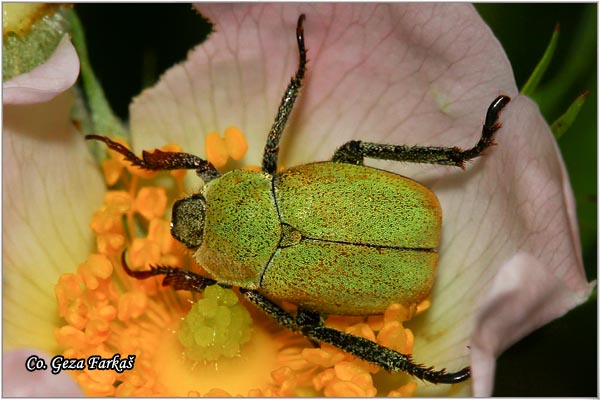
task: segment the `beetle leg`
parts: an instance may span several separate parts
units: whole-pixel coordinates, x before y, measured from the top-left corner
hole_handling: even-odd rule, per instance
[[[437,371],[431,367],[427,367],[414,363],[410,355],[403,354],[367,339],[353,335],[331,328],[324,326],[322,322],[314,325],[304,325],[300,327],[300,331],[309,338],[319,342],[327,343],[368,362],[381,367],[391,373],[403,371],[420,379],[434,383],[441,383],[450,384],[462,382],[470,377],[470,368],[466,367],[459,371],[452,373],[448,373],[444,369]]]
[[[192,154],[176,152],[165,152],[157,149],[152,152],[142,151],[142,158],[138,157],[126,147],[104,136],[96,135],[85,135],[86,140],[97,140],[105,143],[111,149],[123,155],[127,161],[130,161],[132,165],[140,167],[144,169],[157,171],[162,170],[191,169],[195,170],[198,176],[206,182],[220,176],[219,171],[209,162]]]
[[[281,325],[293,331],[298,331],[299,327],[295,317],[261,294],[255,291],[242,288],[240,288],[240,293],[249,301],[255,305]]]
[[[380,144],[353,140],[346,143],[337,149],[331,161],[362,165],[365,157],[385,160],[458,166],[464,169],[464,162],[478,156],[493,143],[495,132],[500,128],[499,117],[501,111],[511,99],[507,96],[501,95],[492,102],[488,109],[482,131],[481,137],[474,147],[464,150],[457,147],[435,147]]]
[[[313,343],[316,342],[327,343],[370,363],[377,365],[390,372],[404,371],[420,379],[434,383],[445,383],[449,384],[461,382],[470,377],[470,368],[466,367],[457,372],[449,373],[444,370],[435,371],[432,367],[425,367],[413,362],[410,355],[403,354],[364,338],[353,335],[324,326],[322,316],[318,313],[300,308],[295,317],[261,294],[255,291],[240,288],[240,292],[252,303],[257,306],[281,325],[293,331],[299,331]]]
[[[264,149],[262,165],[262,171],[272,174],[276,172],[277,168],[277,161],[279,150],[279,144],[282,134],[301,88],[307,61],[304,40],[303,22],[305,18],[305,14],[301,14],[298,18],[296,32],[299,55],[299,63],[297,71],[288,86],[280,103],[275,120],[268,135],[267,142]]]
[[[150,270],[140,271],[135,271],[130,269],[126,262],[125,252],[123,252],[121,256],[122,265],[126,273],[132,277],[141,280],[160,275],[165,275],[162,284],[164,286],[171,286],[175,290],[186,290],[196,292],[203,292],[206,287],[217,283],[214,279],[207,278],[193,272],[184,270],[180,268],[164,266],[152,266]]]

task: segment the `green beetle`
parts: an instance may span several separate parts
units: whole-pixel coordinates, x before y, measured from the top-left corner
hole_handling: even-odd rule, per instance
[[[173,207],[171,234],[194,252],[195,258],[211,278],[173,267],[157,266],[147,271],[131,271],[122,256],[123,266],[128,274],[139,279],[165,274],[163,284],[178,290],[203,291],[207,285],[235,286],[250,301],[285,327],[303,334],[314,343],[328,343],[391,372],[405,371],[421,379],[436,383],[456,383],[470,378],[470,367],[451,373],[417,365],[410,357],[363,338],[326,327],[323,322],[325,314],[350,315],[380,314],[392,303],[415,304],[427,297],[434,280],[441,227],[441,207],[435,194],[419,183],[400,175],[362,165],[365,158],[463,166],[465,161],[478,156],[493,143],[500,112],[511,98],[499,95],[489,106],[479,142],[471,149],[405,146],[351,141],[337,148],[331,161],[302,165],[277,173],[277,160],[281,136],[300,90],[306,66],[303,26],[305,16],[300,15],[296,30],[300,65],[285,92],[265,147],[261,171],[235,170],[223,175],[209,162],[191,154],[159,151],[143,152],[141,159],[123,146],[103,136],[89,135],[85,138],[103,141],[110,148],[124,155],[132,164],[150,170],[193,169],[206,182],[202,192],[177,201]],[[285,300],[298,306],[295,315],[286,311],[277,304]]]

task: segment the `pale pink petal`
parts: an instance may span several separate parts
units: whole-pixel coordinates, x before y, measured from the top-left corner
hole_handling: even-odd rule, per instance
[[[524,252],[519,252],[500,267],[493,281],[485,300],[479,311],[477,325],[471,342],[472,358],[474,369],[473,395],[478,396],[490,396],[493,385],[496,358],[502,350],[507,348],[519,339],[551,320],[560,316],[568,310],[580,304],[588,298],[589,291],[574,291],[536,258]]]
[[[95,243],[88,223],[93,212],[102,202],[104,186],[98,167],[90,155],[82,137],[69,120],[69,115],[73,102],[72,92],[66,92],[48,102],[29,105],[3,105],[2,183],[3,217],[2,231],[3,246],[3,351],[20,347],[33,347],[50,352],[55,350],[56,342],[52,333],[59,315],[53,287],[61,273],[75,271],[78,264],[84,261]]]
[[[204,135],[212,130],[223,131],[227,125],[236,125],[250,136],[250,151],[243,163],[259,165],[264,142],[284,90],[298,63],[295,28],[299,13],[307,14],[304,28],[309,61],[305,84],[282,143],[282,162],[286,166],[330,158],[336,147],[353,138],[386,143],[471,147],[477,142],[488,106],[497,95],[505,94],[514,98],[501,115],[503,127],[498,133],[496,146],[486,151],[486,156],[469,163],[465,171],[452,167],[430,166],[368,160],[367,164],[398,172],[425,183],[440,197],[444,218],[438,276],[433,293],[433,307],[412,325],[417,333],[415,355],[417,362],[455,370],[466,366],[473,352],[474,383],[479,393],[491,392],[491,381],[484,376],[493,359],[482,362],[480,354],[497,355],[509,345],[548,320],[559,316],[587,296],[590,289],[583,272],[571,189],[555,141],[533,102],[519,95],[504,50],[470,4],[328,4],[307,3],[301,4],[211,4],[198,7],[214,22],[216,32],[190,54],[187,61],[169,70],[155,87],[144,92],[131,106],[131,125],[136,149],[157,147],[170,142],[180,143],[186,151],[204,156]],[[541,267],[557,285],[564,286],[576,302],[552,301],[542,313],[534,305],[552,294],[549,284],[529,298],[514,319],[536,321],[513,333],[514,320],[480,318],[482,308],[496,303],[503,269],[523,268],[516,255],[523,254],[537,262],[527,279],[535,279]],[[473,332],[487,331],[489,321],[494,323],[493,337],[478,338],[488,347],[472,352],[468,346],[475,346]],[[450,394],[448,386],[427,385],[419,395]],[[459,393],[469,394],[469,382],[458,387]]]
[[[2,393],[3,397],[83,397],[84,395],[76,381],[65,371],[55,375],[52,371],[51,357],[45,353],[35,349],[20,349],[3,353],[2,368],[2,374],[3,386]],[[33,360],[32,355],[38,363],[40,359],[47,368],[30,371],[26,368],[27,360],[30,359],[30,366],[37,365]]]
[[[286,86],[296,69],[298,60],[295,29],[299,13],[306,13],[305,37],[309,61],[304,88],[283,143],[284,163],[290,165],[329,158],[336,147],[351,138],[366,137],[373,140],[400,139],[407,143],[470,144],[476,137],[478,126],[489,102],[499,93],[516,94],[516,89],[508,61],[495,38],[471,6],[464,4],[439,5],[431,4],[324,4],[309,3],[300,5],[204,5],[200,8],[215,24],[215,31],[206,42],[191,53],[188,60],[168,71],[159,84],[136,99],[131,107],[131,124],[134,137],[143,137],[144,146],[157,147],[168,141],[177,141],[189,152],[204,155],[204,135],[211,130],[223,131],[230,124],[238,125],[254,139],[245,161],[250,164],[259,164],[263,144]],[[141,143],[133,143],[139,151]]]
[[[71,87],[76,81],[79,74],[79,60],[76,51],[71,42],[69,37],[65,35],[50,58],[45,63],[26,73],[17,76],[3,83],[3,104],[27,104],[42,103],[50,100]]]

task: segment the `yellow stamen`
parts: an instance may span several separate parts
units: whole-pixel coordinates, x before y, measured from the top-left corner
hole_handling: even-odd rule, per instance
[[[112,265],[106,256],[98,254],[92,254],[86,261],[78,267],[78,273],[87,287],[92,290],[97,289],[99,285],[99,279],[107,279],[112,274]]]
[[[139,191],[135,200],[135,207],[138,213],[148,220],[149,220],[155,217],[163,217],[167,203],[167,196],[164,188],[158,187],[144,187]]]
[[[247,152],[248,146],[247,141],[241,130],[234,126],[230,126],[225,129],[224,136],[223,138],[218,132],[211,132],[206,135],[205,141],[206,157],[215,167],[219,168],[225,166],[230,157],[234,160],[241,160]]]
[[[417,305],[416,314],[419,314],[425,311],[430,308],[431,304],[431,300],[429,298],[422,301],[422,302]]]
[[[117,159],[113,158],[110,158],[103,160],[101,164],[106,182],[110,186],[116,184],[119,179],[124,168],[125,168],[122,162]]]
[[[248,145],[245,137],[241,131],[235,126],[231,126],[226,128],[224,134],[224,139],[227,151],[230,157],[235,160],[241,160],[244,156],[248,149]]]
[[[211,132],[206,135],[205,142],[206,156],[207,160],[213,164],[216,168],[223,167],[227,162],[229,156],[226,145],[224,139],[220,136],[218,132]]]

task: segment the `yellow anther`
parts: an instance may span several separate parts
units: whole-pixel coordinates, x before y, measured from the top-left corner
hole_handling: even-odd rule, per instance
[[[147,238],[153,241],[159,245],[161,250],[162,254],[166,254],[173,253],[180,248],[177,242],[172,236],[170,232],[170,222],[166,220],[158,218],[155,218],[150,221],[148,228],[148,233]]]
[[[336,376],[335,372],[333,368],[329,368],[320,373],[312,379],[315,386],[315,389],[319,391],[323,389],[323,388],[331,383],[336,380]]]
[[[429,298],[422,301],[422,302],[417,305],[416,314],[419,314],[425,311],[430,308],[431,304],[431,300]]]
[[[86,348],[88,344],[86,334],[77,328],[67,325],[62,327],[55,330],[55,336],[60,346],[66,348],[72,348],[78,350]]]
[[[401,322],[397,321],[390,321],[385,324],[383,328],[379,333],[377,337],[377,341],[384,346],[392,349],[404,354],[412,354],[412,344],[408,337],[408,333],[410,330],[403,327]]]
[[[280,364],[287,366],[294,370],[301,370],[307,368],[311,366],[310,362],[303,357],[302,353],[303,349],[299,347],[289,347],[281,350],[277,355],[277,359]]]
[[[146,309],[148,302],[148,298],[144,293],[140,292],[128,292],[119,296],[118,309],[118,319],[125,322],[132,318],[136,318],[140,316]]]
[[[131,207],[133,201],[131,195],[127,191],[117,190],[107,191],[104,198],[105,206],[106,209],[112,212],[123,214],[129,211]]]
[[[79,265],[77,272],[82,278],[88,289],[94,290],[94,289],[98,288],[99,284],[98,278],[103,279],[109,278],[112,273],[112,264],[104,255],[98,254],[91,254],[84,263]]]
[[[117,254],[124,246],[126,242],[126,238],[123,234],[113,233],[99,234],[96,239],[98,251],[101,255],[102,254],[109,256]]]
[[[401,322],[407,321],[414,317],[417,308],[414,304],[408,307],[398,304],[392,304],[384,311],[384,322],[393,321],[393,320]]]
[[[54,289],[58,304],[61,316],[65,315],[67,311],[67,308],[70,302],[78,298],[82,295],[81,281],[80,277],[75,274],[70,273],[66,273],[61,275]]]
[[[242,132],[236,126],[231,126],[226,128],[224,133],[224,137],[227,151],[230,157],[235,160],[239,160],[243,158],[246,153],[248,149],[248,144],[245,137]]]
[[[342,352],[333,353],[325,351],[319,348],[306,348],[302,350],[302,357],[308,361],[314,364],[322,367],[327,368],[331,367],[345,358],[345,356]]]
[[[415,382],[410,382],[394,390],[393,390],[388,393],[388,397],[409,397],[413,396],[417,388],[417,383]]]
[[[162,217],[165,213],[167,201],[167,196],[163,187],[145,187],[140,189],[136,197],[134,205],[135,206],[135,210],[148,220],[149,220],[155,217]]]
[[[106,321],[100,319],[96,319],[91,321],[87,324],[85,332],[88,337],[89,344],[93,346],[102,344],[110,335],[110,323]]]
[[[64,315],[64,319],[73,327],[77,329],[83,330],[88,322],[89,320],[87,316],[88,314],[88,309],[87,304],[80,299],[77,299],[69,306]]]
[[[367,363],[356,359],[352,361],[343,361],[336,364],[333,369],[335,372],[336,379],[329,385],[331,390],[335,390],[341,395],[343,394],[338,391],[345,387],[345,385],[339,385],[339,381],[352,384],[345,388],[350,390],[352,394],[358,388],[363,393],[362,396],[373,396],[376,394],[376,390],[373,385],[372,375],[369,372],[369,367]]]
[[[94,213],[90,222],[90,227],[94,233],[99,234],[112,232],[115,233],[122,231],[121,220],[121,215],[112,211],[103,209],[105,210],[99,210]]]
[[[206,137],[205,142],[206,156],[207,160],[213,164],[217,168],[224,166],[227,162],[229,156],[226,144],[224,139],[216,132],[210,132]]]
[[[145,239],[135,238],[128,251],[128,256],[132,266],[138,267],[142,267],[160,263],[161,257],[159,245],[153,241]]]
[[[288,379],[293,376],[293,372],[291,368],[285,366],[272,371],[271,376],[273,379],[277,384],[281,384],[282,383]]]
[[[205,140],[206,158],[217,168],[225,165],[230,157],[235,160],[239,160],[243,158],[247,151],[248,147],[247,141],[241,130],[234,126],[230,126],[225,129],[224,136],[223,138],[218,132],[211,132],[207,134]]]
[[[338,379],[350,381],[357,375],[363,375],[366,371],[365,366],[360,363],[353,361],[351,362],[347,361],[338,362],[334,367],[335,372]]]
[[[117,312],[116,308],[114,306],[110,305],[106,305],[101,307],[97,310],[97,313],[98,317],[106,321],[110,321],[116,318]]]
[[[118,160],[114,158],[110,158],[102,161],[101,165],[102,167],[106,183],[109,186],[116,184],[119,179],[124,168],[124,165]]]
[[[374,332],[368,324],[364,323],[360,323],[353,326],[352,326],[346,330],[346,332],[354,335],[366,338],[370,340],[375,341],[375,334]]]

